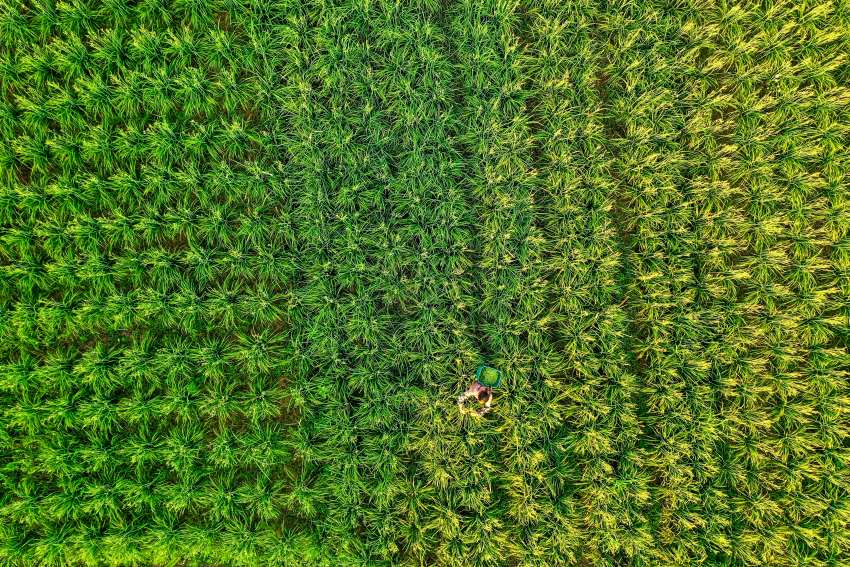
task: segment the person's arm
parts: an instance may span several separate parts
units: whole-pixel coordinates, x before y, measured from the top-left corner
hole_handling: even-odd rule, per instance
[[[465,401],[471,397],[476,397],[476,393],[469,388],[458,397],[458,406],[461,411],[465,411],[463,405]]]

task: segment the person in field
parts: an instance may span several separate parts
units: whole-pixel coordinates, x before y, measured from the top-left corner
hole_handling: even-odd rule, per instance
[[[462,414],[467,412],[464,406],[464,402],[470,398],[476,398],[481,406],[475,413],[481,417],[491,410],[491,405],[493,396],[491,387],[485,386],[476,380],[470,384],[468,388],[458,398],[458,405]]]

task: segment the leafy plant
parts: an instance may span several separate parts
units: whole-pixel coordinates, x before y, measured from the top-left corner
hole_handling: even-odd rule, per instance
[[[0,0],[0,561],[11,564],[438,565],[840,565],[850,553],[849,482],[850,213],[847,188],[850,168],[850,11],[844,1],[755,3],[555,0],[422,2],[199,0]],[[479,420],[458,411],[455,401],[482,362],[504,372],[491,413]]]

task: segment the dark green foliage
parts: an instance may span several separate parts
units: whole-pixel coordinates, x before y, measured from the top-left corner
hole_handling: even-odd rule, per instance
[[[842,565],[850,554],[850,350],[850,89],[850,7],[844,2],[594,2],[556,0],[424,2],[284,0],[0,0],[0,563],[28,565],[110,564],[287,565]],[[504,371],[493,410],[483,419],[459,413],[455,400],[482,363]]]

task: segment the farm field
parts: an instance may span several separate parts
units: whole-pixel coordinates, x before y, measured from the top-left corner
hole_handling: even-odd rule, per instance
[[[0,565],[434,565],[461,566],[848,565],[850,553],[850,2],[830,1],[611,0],[0,0]],[[461,412],[456,401],[482,363],[503,371],[491,411],[482,417]]]

